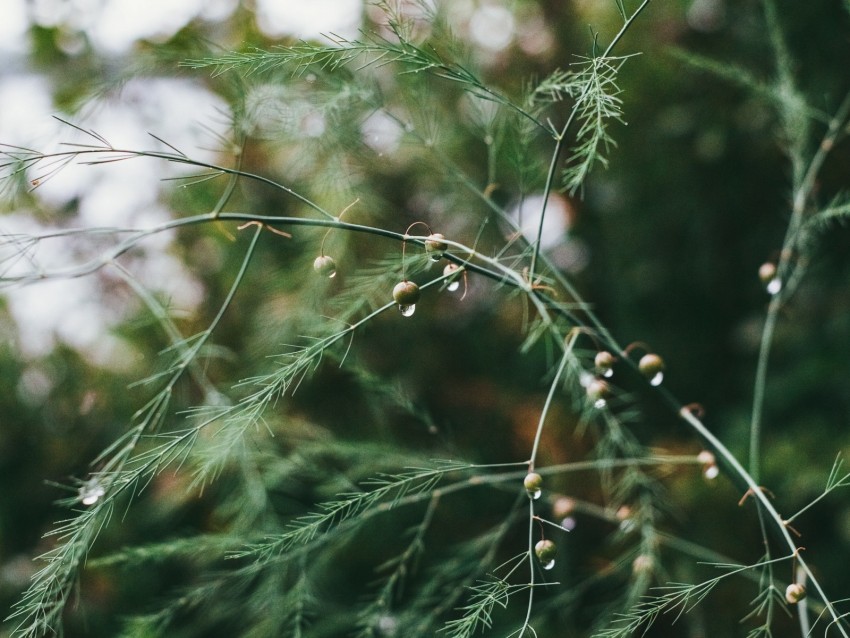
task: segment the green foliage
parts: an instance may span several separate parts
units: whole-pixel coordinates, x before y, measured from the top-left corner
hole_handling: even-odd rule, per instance
[[[380,2],[361,36],[257,46],[257,34],[246,34],[244,51],[201,51],[189,35],[183,56],[166,49],[162,57],[228,100],[227,133],[212,133],[217,149],[208,156],[151,132],[152,148],[121,144],[72,117],[58,119],[71,139],[55,150],[3,145],[3,187],[40,228],[0,233],[0,286],[13,292],[43,283],[93,278],[135,303],[114,332],[129,334],[125,363],[135,377],[90,450],[47,471],[69,495],[56,504],[69,513],[47,533],[34,573],[7,618],[10,635],[24,637],[80,632],[77,617],[94,614],[93,635],[152,636],[542,636],[573,635],[623,638],[696,618],[704,608],[735,610],[707,616],[707,631],[720,635],[741,618],[750,636],[848,634],[846,574],[832,570],[846,546],[817,535],[803,553],[797,530],[850,483],[839,457],[816,468],[805,491],[782,474],[797,474],[803,435],[776,426],[782,400],[800,400],[811,419],[827,375],[813,367],[805,391],[772,386],[773,347],[794,344],[780,328],[806,289],[804,276],[827,250],[827,236],[848,216],[845,179],[829,173],[847,136],[850,100],[812,98],[800,84],[784,7],[767,1],[759,18],[772,70],[767,80],[727,59],[686,50],[675,58],[734,83],[772,113],[772,135],[790,162],[788,225],[774,260],[777,281],[747,364],[689,362],[665,341],[656,304],[647,303],[627,322],[592,297],[634,299],[660,275],[645,277],[665,228],[635,204],[628,225],[616,216],[631,176],[674,190],[677,156],[660,154],[661,167],[618,164],[632,87],[653,62],[621,52],[642,23],[655,24],[644,1],[610,5],[607,48],[593,32],[584,51],[553,50],[552,57],[518,65],[521,81],[497,66],[513,63],[455,34],[450,4]],[[69,170],[115,170],[130,160],[148,163],[168,179],[158,197],[172,206],[169,219],[121,226],[74,227],[39,196],[46,183]],[[193,268],[204,294],[187,316],[143,274],[146,252],[176,253],[183,268]],[[599,261],[582,273],[582,243],[627,226],[614,254],[653,239],[633,252],[639,277],[621,272],[594,291]],[[700,405],[682,403],[675,395],[709,391],[732,378],[737,393],[721,393],[719,426],[707,424]],[[36,362],[10,366],[8,388],[39,387]],[[600,221],[575,223],[559,238],[547,237],[547,221],[560,214],[567,225],[587,209]],[[556,20],[558,7],[520,2],[512,21],[539,14]],[[782,593],[789,582],[805,584],[811,596],[791,610]],[[416,300],[392,299],[398,282],[416,283]],[[663,350],[650,375],[641,375],[640,358]],[[534,552],[540,541],[558,546],[556,558]],[[637,330],[645,340],[623,345],[616,336]],[[793,451],[786,460],[772,439],[781,435]],[[723,571],[704,580],[697,560]],[[334,268],[313,268],[316,256],[332,257]],[[436,252],[427,241],[437,231],[447,238]],[[663,99],[646,88],[653,115]],[[682,329],[698,342],[698,328],[685,320]],[[745,297],[749,315],[765,300]],[[672,260],[663,266],[675,274],[687,268]],[[596,366],[599,351],[611,353],[603,369]],[[522,206],[531,197],[540,202],[531,214]],[[96,362],[78,368],[102,376]],[[521,214],[535,215],[529,233]],[[730,606],[722,597],[753,601]]]

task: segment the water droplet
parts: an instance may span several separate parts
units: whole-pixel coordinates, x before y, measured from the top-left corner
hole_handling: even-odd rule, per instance
[[[337,272],[335,269],[328,273],[328,278],[333,278],[336,276]]]
[[[606,378],[608,378],[612,377],[614,373],[613,369],[609,368],[603,372],[602,376]]]
[[[555,560],[554,559],[543,565],[543,569],[546,570],[550,570],[554,568],[555,564]]]
[[[413,315],[416,307],[415,304],[399,304],[398,308],[403,317],[409,317]]]
[[[458,290],[460,286],[460,282],[458,281],[453,281],[448,284],[447,289],[450,292],[454,292]]]
[[[704,475],[706,479],[711,480],[716,478],[719,474],[719,469],[717,465],[708,465],[704,470]]]
[[[443,255],[442,253],[435,253],[430,255],[430,260],[434,262],[438,262],[442,259]]]
[[[535,489],[537,490],[529,491],[528,493],[531,499],[533,500],[537,500],[541,497],[542,491],[541,489]]]
[[[594,403],[594,407],[597,409],[603,409],[607,404],[606,400],[603,398],[598,398]]]
[[[105,495],[105,489],[94,478],[81,486],[79,490],[79,497],[82,504],[88,506],[93,505]]]
[[[659,372],[654,375],[650,381],[650,385],[655,386],[659,386],[663,381],[664,377],[664,373],[663,372]]]
[[[782,286],[782,281],[778,276],[769,281],[766,287],[767,292],[772,295],[777,294],[781,290]]]

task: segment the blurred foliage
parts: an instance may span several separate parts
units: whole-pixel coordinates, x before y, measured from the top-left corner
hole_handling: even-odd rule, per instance
[[[309,609],[312,636],[346,636],[376,579],[375,566],[402,552],[425,507],[370,521],[311,569],[311,602],[288,600],[298,569],[282,567],[276,589],[270,580],[215,581],[231,567],[174,547],[175,556],[155,561],[140,555],[97,566],[97,560],[126,548],[208,536],[212,552],[231,523],[243,515],[258,535],[383,471],[445,457],[483,463],[526,459],[550,380],[544,376],[558,357],[542,346],[520,354],[527,311],[521,300],[470,274],[464,299],[431,293],[410,320],[381,316],[354,337],[344,366],[329,356],[308,382],[271,413],[248,445],[269,446],[260,468],[272,514],[250,516],[266,505],[240,502],[235,484],[249,479],[231,467],[202,489],[190,490],[187,473],[165,471],[139,493],[125,515],[123,501],[101,533],[66,614],[66,636],[146,635],[123,619],[164,609],[200,578],[213,605],[188,605],[165,636],[273,635],[271,615]],[[597,166],[582,190],[566,200],[569,233],[551,255],[618,340],[644,342],[665,356],[669,391],[707,408],[706,422],[742,460],[746,458],[758,346],[769,298],[757,276],[760,263],[776,258],[791,210],[789,168],[774,111],[765,96],[686,61],[693,54],[741,67],[767,83],[777,72],[760,2],[683,1],[651,4],[624,36],[621,52],[642,54],[626,60],[619,77],[625,125],[612,123],[608,168]],[[537,139],[524,148],[499,148],[503,114],[493,119],[451,82],[377,66],[366,76],[354,68],[220,75],[179,65],[224,50],[273,47],[242,4],[224,23],[194,21],[166,42],[140,42],[122,59],[102,59],[89,44],[69,55],[62,29],[31,26],[27,71],[50,78],[56,111],[82,126],[93,99],[120,99],[129,77],[180,77],[203,85],[229,102],[245,143],[241,169],[279,181],[337,214],[358,198],[342,220],[402,231],[417,220],[484,252],[500,247],[505,230],[460,175],[509,209],[518,194],[542,190],[549,150]],[[42,536],[67,514],[55,502],[101,451],[126,430],[135,412],[154,394],[155,385],[131,385],[164,366],[168,337],[120,277],[105,271],[94,276],[104,294],[112,292],[124,319],[110,331],[126,346],[121,364],[105,365],[61,342],[47,354],[28,357],[6,306],[0,304],[0,421],[0,609],[12,608],[36,568],[30,559],[52,547]],[[773,492],[780,512],[795,512],[820,494],[836,454],[850,450],[850,311],[848,227],[833,222],[819,237],[804,280],[780,316],[766,388],[762,483]],[[268,358],[340,312],[331,296],[378,286],[378,273],[399,274],[398,246],[376,236],[298,227],[290,240],[264,232],[250,271],[201,360],[204,374],[221,389],[270,367]],[[605,44],[621,24],[614,2],[523,2],[510,4],[523,37],[496,53],[458,37],[487,84],[518,100],[527,83],[594,53],[594,33]],[[599,545],[619,524],[578,510],[576,528],[565,542],[553,580],[577,586],[571,599],[541,594],[535,624],[539,636],[587,635],[600,609],[623,594],[622,542]],[[749,565],[763,553],[758,518],[724,477],[708,483],[691,467],[663,478],[673,513],[663,524],[670,533]],[[797,79],[815,108],[829,115],[850,88],[844,61],[850,58],[850,14],[837,0],[776,3]],[[184,335],[197,334],[211,324],[242,262],[248,234],[224,223],[181,228],[168,248],[203,290],[200,303],[185,315],[180,300],[157,296]],[[428,533],[420,573],[466,569],[456,556],[477,556],[465,543],[499,526],[493,510],[510,511],[515,493],[484,492],[469,500],[449,496]],[[850,506],[842,493],[825,498],[794,525],[825,587],[840,599],[850,590]],[[756,623],[740,623],[757,588],[746,580],[722,585],[676,625],[659,621],[650,635],[745,635]],[[648,448],[696,455],[701,445],[653,394],[628,376],[625,388],[639,396],[643,414],[633,431]],[[539,465],[581,460],[592,448],[566,398],[558,399],[541,447]],[[386,104],[440,142],[433,149],[411,138],[383,151],[364,144],[361,126]],[[256,214],[303,215],[300,203],[260,183],[240,180],[226,210]],[[214,208],[226,182],[221,178],[183,189],[166,182],[158,198],[177,218]],[[816,183],[817,198],[824,202],[846,191],[850,145],[843,139]],[[598,476],[583,473],[554,477],[552,489],[591,504],[602,500]],[[714,571],[664,549],[664,580],[697,582]],[[34,192],[5,206],[63,224],[78,211],[50,209]],[[197,383],[184,379],[175,387],[174,413],[209,400]],[[340,268],[334,280],[315,282],[310,266],[321,242]],[[506,635],[522,619],[526,606],[513,600],[497,623]],[[227,615],[228,598],[251,600],[254,608],[241,620]],[[795,620],[778,616],[774,636],[800,635]],[[521,524],[504,532],[520,548],[524,531]],[[309,133],[314,109],[321,110],[324,129]],[[422,594],[425,578],[409,585]]]

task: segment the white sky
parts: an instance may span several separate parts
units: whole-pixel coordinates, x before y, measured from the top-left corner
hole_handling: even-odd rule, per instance
[[[29,23],[61,29],[71,44],[83,33],[97,51],[106,56],[130,55],[137,40],[166,40],[193,20],[224,21],[237,8],[238,0],[4,0],[0,27],[0,57],[17,62],[0,67],[0,142],[38,148],[55,148],[57,143],[80,138],[50,117],[55,113],[48,78],[26,71]],[[221,99],[190,79],[147,78],[130,81],[117,95],[93,108],[80,124],[105,136],[116,146],[150,149],[159,145],[145,133],[151,131],[199,159],[213,160],[214,154],[201,150],[215,146],[215,140],[200,127],[205,125],[227,135],[224,114],[228,109]],[[171,214],[158,203],[163,178],[196,169],[141,159],[98,167],[68,167],[40,186],[36,194],[46,206],[60,208],[76,198],[78,205],[77,226],[148,226],[164,220]],[[109,360],[104,353],[105,332],[122,317],[105,313],[96,277],[42,283],[5,292],[16,327],[18,345],[30,358],[45,355],[59,340],[81,350],[95,360]],[[355,38],[361,22],[363,0],[255,0],[258,28],[271,37],[317,38],[326,32]],[[165,235],[134,253],[134,270],[144,284],[178,301],[182,309],[191,310],[202,298],[203,292],[178,260],[167,255],[169,236]],[[50,269],[80,261],[73,239],[58,239],[45,244],[27,264]],[[0,233],[39,232],[28,210],[0,217]]]
[[[3,7],[0,23],[0,85],[0,142],[49,150],[61,142],[80,141],[79,136],[53,119],[54,110],[49,79],[26,70],[29,24],[59,29],[67,54],[81,51],[85,37],[102,56],[130,56],[138,40],[165,41],[193,20],[224,21],[237,9],[238,0],[0,0]],[[118,147],[151,149],[158,146],[146,133],[152,132],[199,159],[215,159],[207,149],[217,144],[202,125],[226,135],[226,103],[191,79],[146,78],[129,81],[120,91],[88,111],[74,122],[100,133]],[[193,171],[188,167],[140,159],[98,167],[74,166],[61,171],[34,191],[46,207],[61,209],[75,199],[79,216],[74,226],[149,226],[173,215],[160,204],[162,178]],[[98,279],[91,277],[5,291],[12,316],[17,324],[17,342],[23,352],[35,358],[50,351],[58,340],[70,344],[96,360],[107,360],[104,333],[122,317],[104,314]],[[254,0],[257,27],[270,38],[290,36],[314,40],[331,33],[348,38],[357,38],[364,10],[364,0]],[[169,235],[134,253],[133,265],[143,284],[183,304],[179,309],[190,311],[202,299],[203,291],[177,259],[168,257]],[[457,0],[448,6],[454,20],[466,25],[470,39],[486,51],[495,52],[508,46],[516,36],[513,17],[498,0]],[[396,151],[402,131],[380,111],[363,124],[364,141],[380,154]],[[47,269],[79,260],[73,239],[60,239],[33,255],[33,263]],[[18,211],[13,215],[0,215],[0,232],[36,232],[31,211]],[[304,117],[305,134],[321,134],[325,121]],[[556,223],[563,215],[549,215],[546,223]]]

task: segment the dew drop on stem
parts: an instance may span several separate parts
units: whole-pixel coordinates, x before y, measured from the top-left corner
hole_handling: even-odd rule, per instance
[[[105,495],[105,488],[95,479],[91,479],[82,485],[79,490],[79,496],[81,504],[88,506],[93,505]]]
[[[603,398],[595,399],[594,406],[597,409],[603,409],[607,405],[607,401]]]
[[[781,291],[782,286],[782,282],[779,277],[775,277],[769,281],[766,287],[767,292],[772,295],[776,294]]]
[[[663,382],[664,376],[664,372],[657,372],[652,378],[649,382],[651,386],[659,386]]]
[[[400,313],[405,317],[409,317],[413,315],[415,311],[416,305],[414,304],[399,304],[398,307]]]
[[[553,559],[543,565],[543,569],[546,570],[550,570],[554,568],[555,564],[555,560]]]
[[[458,281],[453,281],[448,284],[447,289],[450,292],[454,292],[458,290],[460,286],[460,282]]]

